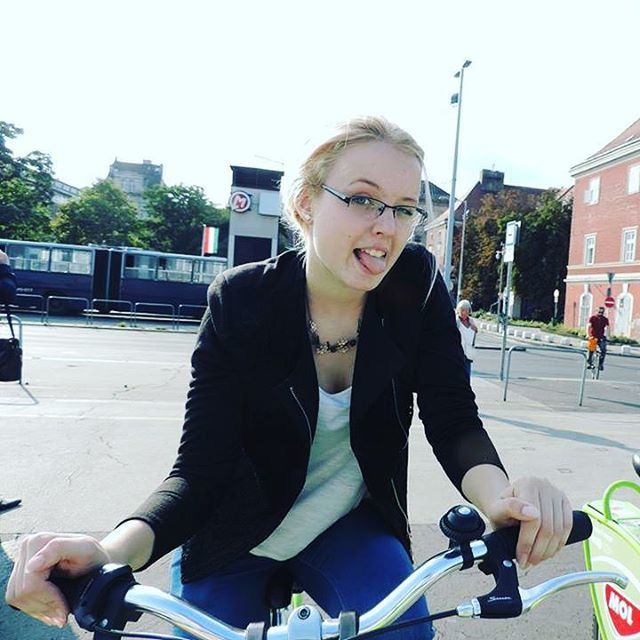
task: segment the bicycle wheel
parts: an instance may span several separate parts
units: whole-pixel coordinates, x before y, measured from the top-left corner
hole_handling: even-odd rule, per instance
[[[593,368],[594,379],[598,380],[599,378],[600,373],[601,369],[601,352],[599,348],[598,348],[595,355],[595,361],[594,370]]]

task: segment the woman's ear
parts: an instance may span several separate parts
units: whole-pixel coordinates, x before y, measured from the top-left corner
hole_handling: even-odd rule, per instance
[[[311,211],[311,198],[306,191],[301,193],[298,199],[297,205],[299,214],[301,219],[307,224],[311,224],[313,219]]]

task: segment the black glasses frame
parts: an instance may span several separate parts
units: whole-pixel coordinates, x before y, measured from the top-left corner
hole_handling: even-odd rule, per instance
[[[364,197],[379,205],[377,211],[379,216],[381,216],[387,208],[392,211],[394,218],[397,218],[397,209],[411,209],[420,215],[422,219],[426,220],[428,217],[428,211],[419,207],[411,205],[398,205],[392,206],[376,198],[369,196],[364,196],[360,194],[352,196],[349,196],[332,188],[325,184],[321,184],[321,188],[337,198],[349,206],[354,198]]]

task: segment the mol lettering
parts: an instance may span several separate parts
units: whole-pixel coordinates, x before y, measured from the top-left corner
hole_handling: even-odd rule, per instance
[[[632,635],[640,632],[640,610],[632,603],[610,585],[606,585],[605,592],[607,606],[610,618],[618,634],[623,636]]]

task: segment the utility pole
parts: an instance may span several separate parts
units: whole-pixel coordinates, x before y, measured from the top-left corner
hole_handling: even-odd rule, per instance
[[[452,181],[449,202],[449,208],[447,224],[447,234],[444,261],[444,271],[443,275],[448,291],[451,292],[452,286],[452,262],[455,206],[455,195],[457,175],[457,169],[459,138],[461,114],[464,71],[472,62],[466,59],[459,71],[453,76],[460,79],[458,94],[453,95],[450,102],[458,106],[453,165]]]
[[[507,224],[503,255],[503,262],[507,262],[507,272],[506,281],[503,298],[503,311],[502,315],[503,323],[503,330],[501,354],[500,376],[500,380],[503,380],[507,338],[509,307],[511,296],[512,267],[515,253],[515,247],[519,238],[520,221],[510,221]]]

